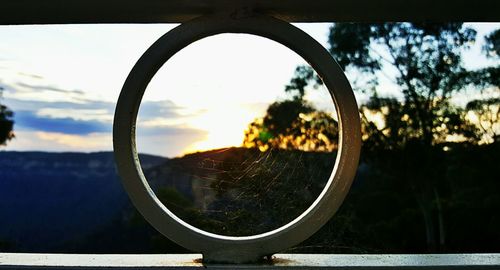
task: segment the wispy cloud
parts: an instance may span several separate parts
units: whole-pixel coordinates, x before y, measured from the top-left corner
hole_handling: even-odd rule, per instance
[[[5,86],[9,93],[2,102],[11,108],[14,112],[16,139],[8,145],[8,149],[25,150],[80,151],[104,150],[110,150],[112,143],[111,135],[115,106],[114,102],[93,99],[80,90],[67,90],[52,86],[21,83]],[[185,120],[201,113],[197,111],[191,112],[171,101],[144,101],[141,105],[138,123],[137,136],[139,151],[167,156],[175,156],[181,154],[190,145],[197,141],[203,140],[207,135],[206,131],[188,126]],[[55,101],[32,98],[41,95],[46,96],[47,91],[66,96],[72,96],[73,98],[59,99]]]
[[[111,125],[104,122],[92,120],[88,121],[75,119],[67,117],[55,118],[40,115],[32,111],[17,111],[14,118],[15,122],[15,128],[22,130],[31,130],[49,132],[58,132],[68,134],[78,134],[83,135],[98,132],[111,132]]]
[[[81,152],[108,151],[112,150],[112,142],[111,133],[92,133],[85,135],[80,135],[52,132],[18,130],[16,133],[16,138],[9,142],[6,148],[7,150],[30,151],[38,151],[65,152],[70,151]]]
[[[86,94],[81,90],[68,90],[55,87],[51,86],[43,85],[32,85],[21,82],[18,82],[17,85],[18,86],[32,90],[43,90],[56,92],[63,93],[72,93],[82,95]],[[28,75],[28,76],[32,77],[38,75]],[[37,76],[40,78],[43,78],[39,76]]]
[[[54,119],[69,118],[76,120],[83,121],[91,121],[112,122],[114,116],[110,114],[108,110],[104,109],[79,109],[57,108],[42,108],[37,111],[37,116],[42,117],[46,117]]]
[[[140,116],[144,119],[151,119],[159,117],[166,118],[182,117],[187,116],[182,112],[184,108],[175,104],[174,102],[166,100],[160,101],[146,101],[141,103],[140,110]]]
[[[4,90],[4,98],[9,99],[42,101],[51,102],[62,102],[81,103],[86,97],[84,91],[80,90],[69,90],[63,89],[49,85],[39,84],[30,84],[23,82],[10,83],[2,82],[1,86]]]
[[[90,149],[109,149],[110,141],[110,133],[91,133],[86,136],[71,135],[65,133],[43,132],[39,132],[34,133],[40,140],[53,143],[73,150],[86,151],[86,153]]]
[[[21,76],[33,79],[38,79],[40,80],[44,78],[45,77],[36,74],[32,74],[21,72],[16,73]],[[0,60],[1,62],[1,58]]]

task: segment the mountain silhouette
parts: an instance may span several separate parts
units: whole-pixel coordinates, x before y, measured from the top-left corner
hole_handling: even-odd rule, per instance
[[[105,226],[120,215],[122,210],[130,208],[130,203],[117,175],[112,152],[84,153],[11,152],[0,152],[0,241],[5,242],[20,252],[52,252],[56,250],[64,250],[66,243],[81,239]],[[165,161],[165,158],[148,155],[139,155],[143,168],[146,169]]]

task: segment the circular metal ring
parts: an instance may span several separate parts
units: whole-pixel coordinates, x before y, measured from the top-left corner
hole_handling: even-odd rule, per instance
[[[328,221],[338,209],[346,195],[354,177],[358,163],[361,140],[358,108],[351,87],[342,70],[323,46],[301,30],[286,22],[267,16],[256,15],[243,18],[235,18],[227,14],[216,14],[198,18],[178,26],[161,37],[145,52],[132,69],[124,84],[117,103],[114,119],[113,136],[114,150],[119,174],[131,200],[144,217],[160,232],[173,241],[186,248],[203,254],[204,260],[235,263],[256,261],[266,255],[275,253],[297,244],[309,237]],[[265,37],[282,44],[294,51],[308,61],[322,79],[329,91],[336,107],[339,123],[339,147],[333,171],[320,195],[306,211],[289,223],[277,229],[257,235],[238,237],[219,235],[204,231],[187,223],[176,216],[160,202],[148,184],[142,171],[137,152],[135,139],[136,120],[141,100],[147,86],[160,67],[176,53],[188,45],[203,38],[221,33],[245,33]]]

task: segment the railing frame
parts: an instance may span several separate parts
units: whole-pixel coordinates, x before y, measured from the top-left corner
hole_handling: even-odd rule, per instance
[[[220,264],[205,264],[201,262],[201,254],[174,254],[164,255],[156,254],[98,255],[76,254],[36,254],[0,253],[0,270],[29,269],[58,269],[79,270],[102,269],[216,269],[282,269],[286,268],[299,269],[360,270],[387,269],[421,269],[432,270],[437,269],[441,270],[448,269],[500,269],[500,254],[441,254],[413,255],[357,255],[303,254],[276,254],[271,261],[258,264],[240,264],[236,265]]]
[[[178,23],[185,22],[199,16],[227,10],[239,9],[243,8],[291,22],[376,21],[452,21],[495,22],[500,20],[500,1],[496,0],[395,0],[315,0],[311,1],[295,0],[145,0],[3,0],[1,6],[0,24],[57,24],[80,23]]]
[[[435,22],[452,21],[500,22],[500,0],[478,0],[473,2],[466,0],[319,0],[311,1],[285,0],[143,0],[4,0],[1,7],[0,25],[37,24],[104,23],[182,23],[199,16],[210,14],[224,10],[238,10],[245,9],[262,14],[273,16],[289,22],[376,21],[431,21]],[[148,254],[136,255],[44,254],[0,253],[0,269],[101,269],[105,268],[122,269],[207,269],[271,269],[276,268],[313,269],[500,269],[500,254],[450,254],[384,255],[293,254],[279,254],[267,264],[231,265],[202,264],[199,260],[202,256],[198,254],[171,255],[154,255]]]

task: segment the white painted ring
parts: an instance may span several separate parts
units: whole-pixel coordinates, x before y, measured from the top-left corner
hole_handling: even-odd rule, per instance
[[[207,261],[230,262],[234,263],[255,261],[266,255],[275,253],[297,244],[311,236],[334,215],[348,192],[355,174],[358,163],[361,143],[359,113],[353,92],[343,72],[324,47],[304,32],[288,23],[268,16],[255,15],[242,18],[235,18],[227,14],[216,14],[198,18],[180,25],[159,38],[142,56],[134,66],[125,82],[117,103],[114,120],[113,135],[114,150],[119,174],[132,202],[141,213],[157,230],[176,243],[195,252],[201,252]],[[257,235],[238,237],[219,235],[204,231],[189,224],[177,217],[160,202],[149,186],[143,174],[138,157],[135,139],[136,120],[141,100],[147,86],[160,67],[176,53],[188,45],[203,38],[224,33],[245,33],[265,37],[287,46],[308,61],[322,79],[329,91],[336,107],[339,121],[339,148],[333,172],[320,195],[306,211],[289,223],[277,229]]]

